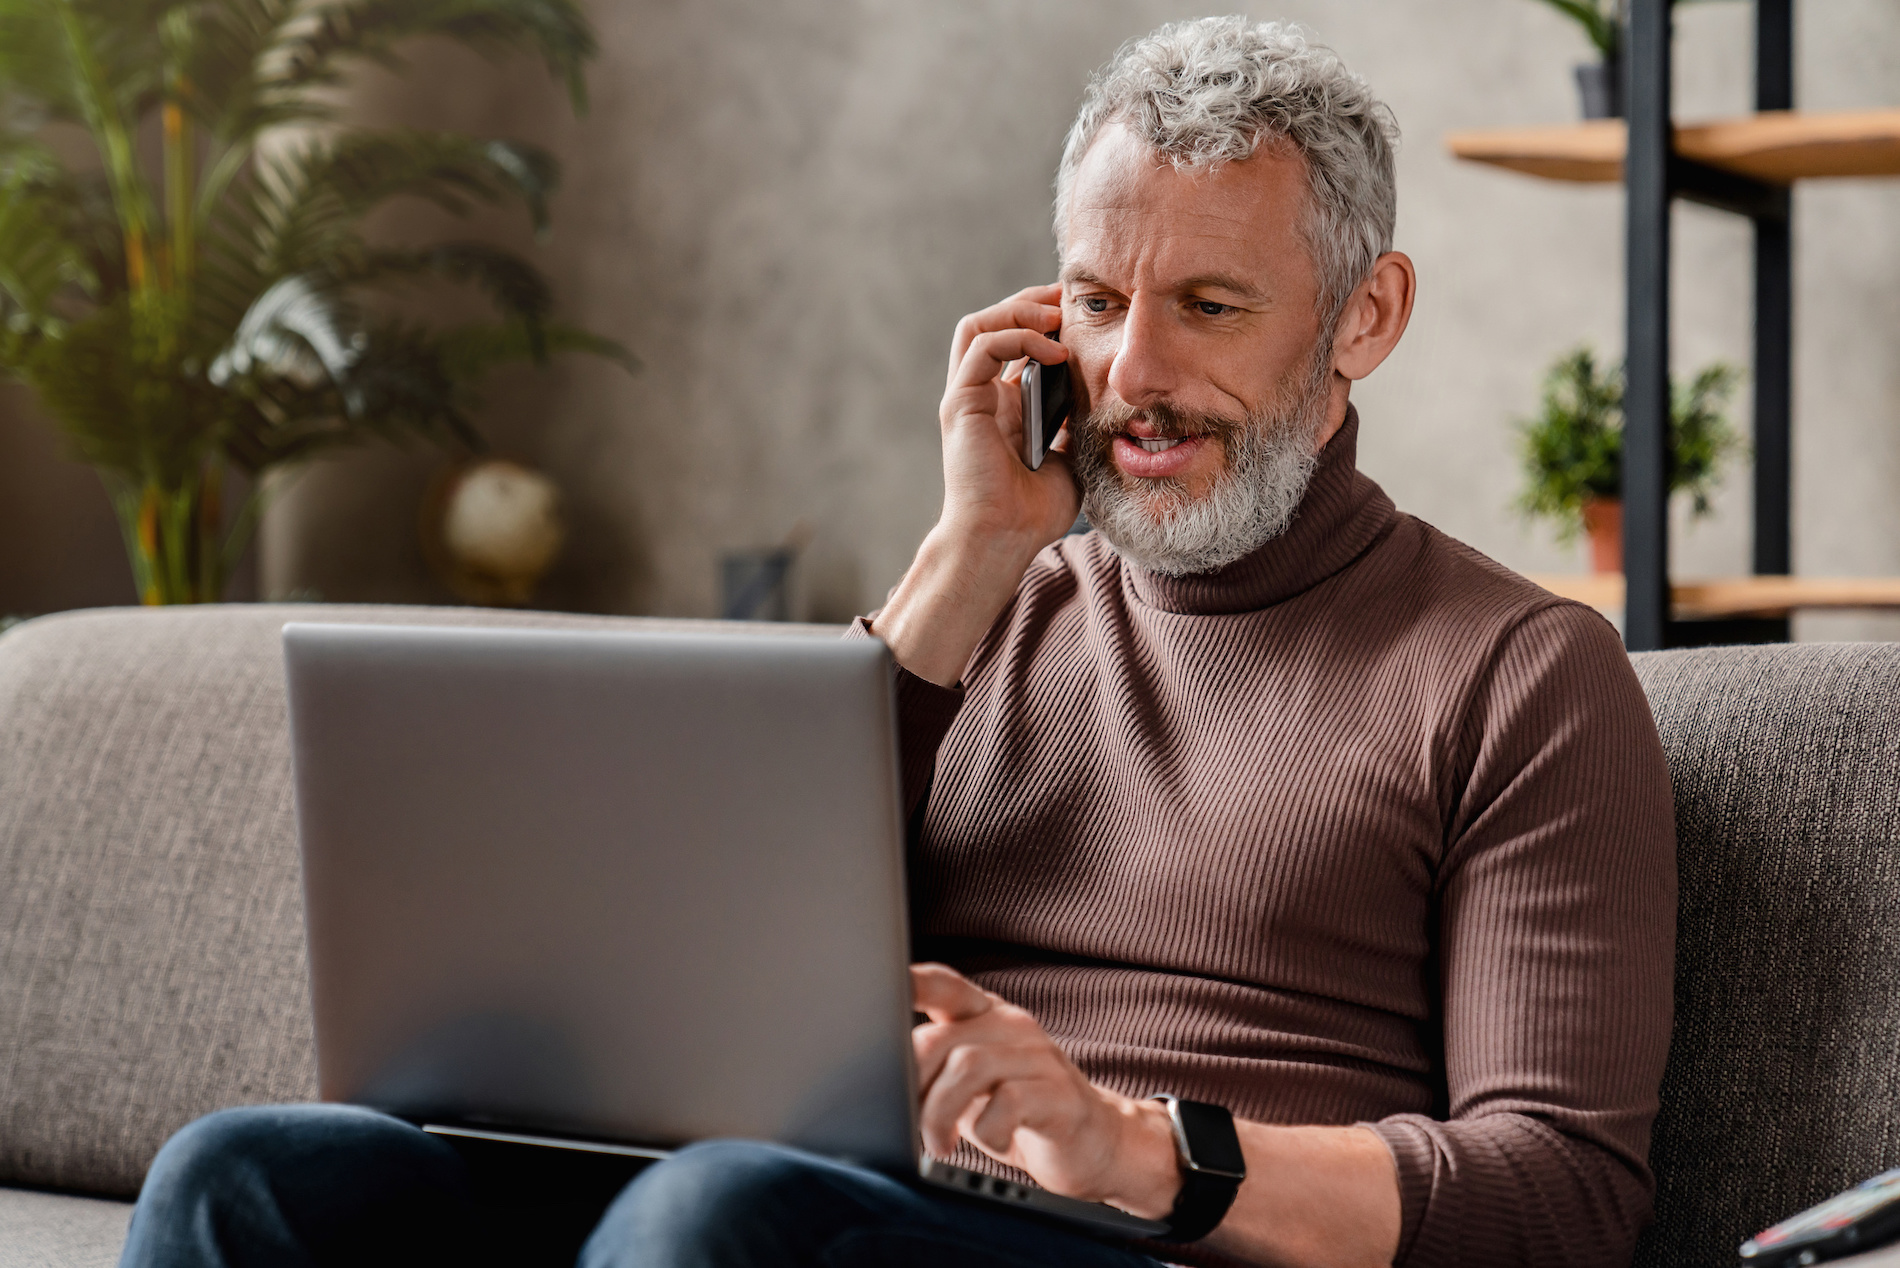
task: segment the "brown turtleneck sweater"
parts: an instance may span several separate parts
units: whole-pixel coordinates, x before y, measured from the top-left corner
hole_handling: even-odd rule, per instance
[[[1032,1012],[1095,1082],[1132,1095],[1171,1091],[1264,1123],[1368,1124],[1393,1150],[1403,1202],[1399,1265],[1626,1264],[1651,1207],[1646,1148],[1670,1032],[1675,872],[1669,775],[1646,703],[1613,630],[1593,611],[1559,599],[1395,508],[1355,466],[1356,414],[1329,444],[1295,522],[1283,536],[1217,574],[1171,579],[1125,564],[1097,534],[1069,537],[1040,553],[953,691],[899,672],[907,795],[928,800],[911,867],[918,958],[941,959]]]

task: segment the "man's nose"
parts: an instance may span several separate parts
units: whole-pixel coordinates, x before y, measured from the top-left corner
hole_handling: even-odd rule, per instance
[[[1137,409],[1174,394],[1179,385],[1178,349],[1175,338],[1178,332],[1169,318],[1166,305],[1148,300],[1138,295],[1131,304],[1121,329],[1121,339],[1110,368],[1108,386],[1117,398]]]

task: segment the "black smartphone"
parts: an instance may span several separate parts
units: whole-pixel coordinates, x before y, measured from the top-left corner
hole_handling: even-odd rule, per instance
[[[1030,470],[1039,469],[1062,426],[1072,413],[1074,397],[1068,363],[1046,366],[1030,359],[1026,364],[1021,380],[1022,419],[1024,423],[1022,459]],[[1050,339],[1059,341],[1059,331],[1048,334]]]
[[[1881,1173],[1744,1241],[1739,1250],[1739,1262],[1746,1268],[1796,1268],[1878,1247],[1900,1236],[1900,1168]]]

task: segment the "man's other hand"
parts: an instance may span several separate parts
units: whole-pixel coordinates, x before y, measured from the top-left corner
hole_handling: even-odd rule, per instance
[[[945,484],[943,514],[920,548],[917,557],[872,624],[897,661],[912,673],[946,686],[955,685],[978,642],[1010,600],[1035,553],[1064,534],[1078,515],[1080,496],[1068,464],[1069,435],[1063,433],[1040,468],[1032,472],[1022,461],[1021,369],[1025,358],[1062,368],[1070,351],[1046,335],[1059,327],[1061,287],[1035,286],[960,320],[953,337],[946,389],[940,408]]]
[[[1135,1101],[1091,1084],[1028,1012],[980,988],[945,965],[913,965],[914,1008],[930,1019],[913,1030],[922,1101],[921,1121],[925,1147],[935,1157],[949,1157],[961,1138],[998,1161],[1026,1171],[1038,1184],[1057,1194],[1110,1203],[1148,1219],[1167,1215],[1181,1183],[1169,1120],[1159,1103]]]
[[[952,1154],[960,1137],[999,1162],[1016,1166],[1055,1194],[1108,1203],[1146,1219],[1168,1216],[1182,1183],[1171,1127],[1160,1103],[1133,1100],[1091,1084],[1029,1014],[940,964],[912,965],[914,1008],[930,1019],[913,1030],[922,1096],[922,1127],[926,1149],[937,1158]],[[1398,1246],[1401,1212],[1396,1166],[1383,1140],[1364,1126],[1280,1126],[1235,1119],[1248,1171],[1234,1205],[1205,1244],[1242,1260],[1264,1264],[1299,1264],[1317,1268],[1388,1268]]]

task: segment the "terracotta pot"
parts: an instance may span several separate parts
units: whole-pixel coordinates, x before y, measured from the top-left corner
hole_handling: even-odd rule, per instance
[[[1623,565],[1623,508],[1619,499],[1589,499],[1582,504],[1582,516],[1589,541],[1592,571],[1599,574],[1621,573]]]

